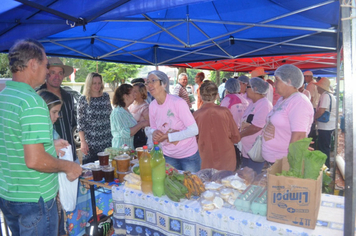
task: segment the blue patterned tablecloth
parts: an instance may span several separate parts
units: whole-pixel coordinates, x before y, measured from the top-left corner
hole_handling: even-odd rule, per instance
[[[114,226],[116,235],[144,235],[148,236],[175,235],[181,235],[218,236],[223,235],[227,236],[232,235],[299,235],[303,236],[322,235],[333,235],[331,236],[343,235],[343,227],[344,197],[322,194],[321,203],[317,226],[314,230],[268,221],[266,217],[238,211],[232,207],[225,207],[219,210],[203,211],[198,200],[182,200],[178,203],[170,201],[166,196],[159,198],[152,195],[147,195],[139,191],[127,188],[122,186],[112,188],[114,211]]]
[[[79,184],[77,203],[76,209],[72,212],[67,212],[67,223],[68,231],[69,235],[83,235],[85,232],[85,226],[88,221],[92,215],[92,208],[91,201],[90,190],[86,188],[80,183]],[[97,214],[101,214],[109,215],[113,213],[113,204],[111,190],[103,188],[99,188],[99,189],[95,191],[96,205],[96,210]]]

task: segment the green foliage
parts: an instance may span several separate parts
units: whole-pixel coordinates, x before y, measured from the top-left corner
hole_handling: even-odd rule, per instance
[[[186,72],[188,76],[188,84],[194,85],[195,83],[195,77],[197,73],[201,72],[201,70],[193,69],[187,69]]]
[[[138,69],[142,67],[141,65],[125,64],[107,62],[99,61],[86,60],[70,58],[62,58],[65,64],[72,66],[77,69],[75,80],[77,82],[85,82],[86,76],[91,72],[97,72],[102,74],[104,82],[108,83],[113,91],[122,83],[128,82],[128,78],[134,78],[138,71]]]
[[[103,75],[105,78],[105,82],[109,83],[113,91],[121,84],[127,82],[129,78],[133,78],[137,75],[138,71],[138,69],[142,67],[142,65],[125,64],[111,63],[106,63],[106,64],[104,68]]]
[[[282,173],[276,175],[290,176],[299,178],[312,179],[317,179],[319,175],[321,169],[326,159],[326,155],[320,151],[309,151],[308,148],[312,139],[310,138],[305,138],[292,143],[289,146],[288,157],[288,161],[290,168],[288,171],[282,171]]]
[[[210,80],[216,83],[220,83],[218,85],[222,82],[222,80],[224,77],[228,79],[234,77],[234,72],[230,72],[220,71],[220,79],[221,80],[217,81],[217,73],[219,72],[215,71],[212,71],[210,75]]]
[[[7,54],[0,53],[0,78],[12,78],[12,74],[9,68],[9,62],[7,56]]]
[[[329,176],[324,172],[323,171],[322,187],[322,192],[325,193],[331,194],[332,192],[332,187],[331,189],[330,185],[332,182],[332,178]]]
[[[324,153],[318,150],[314,150],[316,151],[310,152],[310,154],[305,156],[304,165],[304,178],[313,179],[317,180],[321,168],[325,162],[327,157]]]
[[[308,149],[310,143],[312,139],[310,138],[305,138],[300,140],[299,140],[290,144],[287,158],[288,156],[288,162],[289,162],[291,175],[299,178],[303,178],[303,162],[306,155],[310,152]]]

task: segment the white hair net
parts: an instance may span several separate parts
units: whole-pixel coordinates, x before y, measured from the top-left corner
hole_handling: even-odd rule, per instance
[[[254,77],[249,80],[249,83],[253,92],[260,94],[267,94],[267,93],[269,89],[269,83],[258,77]]]
[[[161,81],[162,81],[163,86],[165,87],[165,91],[169,94],[170,93],[169,90],[169,79],[167,75],[163,72],[161,71],[155,70],[150,72],[149,72],[147,77],[152,74],[153,74]]]
[[[293,65],[289,64],[286,64],[281,66],[275,71],[274,75],[278,77],[284,82],[288,85],[292,86],[298,89],[299,88],[301,87],[304,81],[304,77],[302,71],[297,67]]]
[[[235,94],[239,92],[240,92],[240,84],[238,80],[234,78],[232,78],[228,79],[225,83],[225,89],[231,94]]]
[[[238,80],[243,83],[248,84],[249,82],[249,77],[245,76],[246,75],[242,75],[238,77]]]

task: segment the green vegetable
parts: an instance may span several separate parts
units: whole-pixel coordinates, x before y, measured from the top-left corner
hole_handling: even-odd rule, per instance
[[[320,151],[309,151],[308,148],[310,143],[312,139],[310,138],[305,138],[292,143],[289,145],[288,160],[290,168],[289,171],[283,171],[278,175],[295,177],[300,178],[317,179],[319,175],[321,169],[327,157],[325,154]]]
[[[329,193],[329,194],[331,193],[332,195],[332,188],[329,187],[331,186],[329,186],[332,181],[331,177],[329,177],[324,171],[323,173],[322,188],[322,192],[325,193]]]
[[[139,166],[135,166],[133,169],[133,172],[138,175],[140,175],[140,171]]]
[[[309,154],[304,157],[304,178],[307,179],[314,179],[316,180],[318,178],[320,170],[325,162],[326,158],[327,158],[326,154],[325,154],[320,151],[316,150],[317,151],[312,151],[308,153]]]
[[[303,163],[305,156],[307,156],[310,152],[308,149],[310,143],[312,139],[313,138],[305,138],[294,142],[289,145],[288,160],[290,167],[289,171],[286,174],[286,176],[292,176],[300,178],[303,178]]]

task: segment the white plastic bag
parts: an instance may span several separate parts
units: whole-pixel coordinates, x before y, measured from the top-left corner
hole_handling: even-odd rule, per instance
[[[66,173],[62,172],[58,172],[59,190],[59,194],[60,200],[62,207],[65,211],[71,211],[75,210],[76,206],[77,197],[78,185],[78,179],[77,179],[73,181],[72,182],[67,179]],[[62,156],[60,155],[59,159],[65,160],[72,161],[73,157],[71,145],[70,145],[65,148],[60,149],[66,153]]]
[[[262,135],[258,135],[256,138],[254,143],[252,147],[248,153],[247,153],[248,155],[253,161],[258,162],[263,162],[265,161],[263,157],[262,156]]]
[[[153,130],[148,126],[149,127],[145,127],[145,133],[147,137],[147,145],[149,150],[151,150],[151,149],[153,146],[153,142],[152,138]]]

